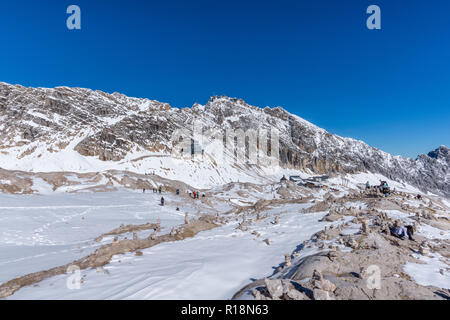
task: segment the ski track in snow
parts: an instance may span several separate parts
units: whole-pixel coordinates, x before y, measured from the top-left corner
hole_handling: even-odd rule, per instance
[[[253,228],[263,236],[257,238],[249,233],[235,230],[237,223],[231,223],[221,227],[200,233],[196,237],[177,242],[165,243],[143,250],[143,256],[137,257],[132,253],[116,256],[105,268],[110,274],[98,274],[95,270],[83,270],[84,282],[81,290],[70,290],[66,288],[67,276],[58,276],[39,282],[39,290],[33,287],[23,288],[10,298],[15,299],[26,299],[31,297],[42,299],[170,299],[230,299],[234,292],[254,278],[262,277],[272,274],[277,265],[272,262],[282,260],[282,253],[292,252],[303,240],[307,240],[311,235],[330,223],[317,223],[326,213],[301,214],[297,212],[306,205],[292,205],[286,210],[285,206],[282,211],[290,211],[281,215],[279,225],[272,224],[274,216],[280,212],[280,208],[275,208],[269,211],[270,217]],[[262,240],[266,237],[270,238],[271,244],[267,246]],[[40,295],[36,297],[38,290]]]
[[[121,224],[141,224],[161,220],[162,231],[167,232],[171,228],[184,222],[184,212],[189,212],[190,216],[194,217],[198,214],[198,210],[194,208],[185,208],[183,213],[175,211],[174,205],[169,204],[174,197],[168,195],[164,195],[169,203],[166,207],[159,206],[160,195],[152,194],[143,194],[136,192],[124,191],[106,194],[61,194],[38,196],[0,195],[0,202],[4,204],[9,202],[20,203],[20,207],[8,205],[0,207],[0,283],[7,281],[19,276],[65,264],[90,254],[108,240],[108,236],[100,243],[93,241],[99,235],[117,228]],[[105,200],[114,203],[109,205],[104,204]],[[53,205],[40,205],[44,203],[56,203]],[[63,203],[70,203],[70,205],[60,205]]]

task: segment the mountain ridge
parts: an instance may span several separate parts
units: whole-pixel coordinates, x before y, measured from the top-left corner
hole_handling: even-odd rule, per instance
[[[415,160],[392,155],[353,138],[345,138],[329,132],[296,115],[290,113],[281,107],[263,108],[249,105],[244,100],[223,96],[212,96],[205,105],[195,104],[189,108],[173,108],[168,104],[154,100],[130,97],[116,92],[109,94],[99,90],[66,87],[46,88],[29,88],[0,82],[0,168],[38,170],[46,167],[34,168],[36,160],[51,158],[57,154],[67,153],[67,163],[56,158],[61,170],[73,170],[69,162],[76,157],[79,162],[95,160],[100,171],[102,162],[109,163],[111,167],[120,163],[132,163],[133,159],[153,154],[170,154],[176,146],[170,138],[175,130],[189,128],[195,121],[199,121],[205,129],[227,132],[227,130],[276,129],[280,132],[279,158],[283,167],[320,174],[369,172],[382,174],[393,180],[409,183],[425,191],[439,192],[450,196],[450,160],[448,147],[443,146],[419,156]],[[138,166],[133,166],[136,171],[140,170]]]

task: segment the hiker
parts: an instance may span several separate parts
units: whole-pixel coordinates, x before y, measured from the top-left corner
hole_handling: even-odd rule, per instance
[[[163,196],[162,198],[161,196],[161,206],[164,206],[165,201]]]
[[[385,197],[387,197],[389,193],[389,188],[387,182],[383,181],[382,180],[381,186],[381,190]]]
[[[392,235],[401,239],[404,240],[405,237],[408,236],[409,240],[414,241],[413,237],[412,236],[414,233],[413,227],[411,226],[395,226],[390,229]]]
[[[143,193],[145,193],[145,188],[143,188]]]
[[[162,190],[162,188],[160,185],[158,188],[159,193],[161,194]]]
[[[366,183],[366,190],[370,189],[370,184],[368,180]]]
[[[179,189],[176,189],[176,195],[179,195],[180,192]]]
[[[196,192],[194,190],[193,194],[193,198],[196,199]]]

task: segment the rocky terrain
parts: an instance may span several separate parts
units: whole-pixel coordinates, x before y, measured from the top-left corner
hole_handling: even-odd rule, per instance
[[[400,192],[386,199],[379,194],[361,191],[351,193],[343,197],[335,197],[329,193],[323,201],[317,203],[307,210],[327,210],[327,214],[322,221],[334,222],[299,245],[295,251],[285,254],[285,261],[281,263],[272,276],[252,282],[236,293],[234,299],[278,300],[357,300],[450,299],[449,276],[445,288],[421,285],[405,272],[409,265],[420,265],[433,259],[443,266],[439,271],[442,276],[448,275],[450,268],[450,229],[449,208],[436,199],[421,199],[418,205],[411,194]],[[390,234],[390,227],[411,224],[416,232],[420,229],[435,228],[435,234],[431,238],[425,234],[415,235],[412,241],[407,238],[402,240]],[[352,220],[345,220],[349,215]],[[430,274],[424,278],[434,276]]]
[[[390,179],[411,184],[425,191],[450,195],[449,148],[442,146],[426,155],[419,156],[416,160],[393,156],[359,141],[334,135],[280,108],[260,108],[251,106],[239,99],[213,96],[205,105],[196,104],[190,108],[173,108],[167,104],[146,99],[130,98],[118,93],[108,94],[87,89],[61,87],[52,89],[23,87],[0,82],[0,165],[3,169],[42,172],[56,171],[99,172],[109,169],[119,169],[142,173],[157,168],[159,175],[163,176],[167,173],[157,167],[165,167],[166,162],[159,163],[158,157],[169,156],[178,143],[171,140],[172,135],[176,129],[192,130],[194,122],[200,123],[204,130],[220,131],[256,129],[277,129],[280,133],[279,157],[282,166],[312,173],[346,173],[369,172],[382,174]],[[227,175],[219,163],[209,158],[210,164],[198,169],[198,173],[211,178],[215,184],[236,181],[236,175],[246,176],[249,167],[238,169],[233,178],[213,177],[211,171],[221,171],[220,175]],[[174,172],[174,176],[182,175],[182,172]],[[269,143],[268,154],[272,150]]]
[[[151,190],[159,186],[163,186],[168,190],[174,191],[176,188],[183,192],[191,190],[191,187],[183,182],[171,180],[151,174],[140,174],[132,172],[116,170],[109,170],[102,172],[81,173],[71,172],[58,172],[36,173],[21,171],[13,171],[0,169],[0,192],[12,194],[37,194],[57,192],[79,193],[82,192],[112,192],[124,188],[135,190]]]

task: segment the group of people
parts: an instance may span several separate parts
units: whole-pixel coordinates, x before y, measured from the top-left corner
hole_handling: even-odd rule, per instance
[[[197,191],[194,191],[193,190],[192,195],[194,199],[199,199],[200,195],[201,194]],[[161,194],[162,192],[162,187],[160,186],[156,189],[157,188],[153,188],[153,193],[157,193]],[[160,201],[160,205],[164,207],[165,201],[164,197],[161,197]],[[178,189],[176,189],[176,195],[178,195],[180,194],[180,190]],[[145,193],[146,189],[144,187],[143,189],[143,193]],[[203,196],[204,198],[204,195]]]
[[[160,186],[157,188],[159,189],[153,188],[153,193],[157,193],[161,194],[162,192],[162,187]],[[164,205],[165,202],[164,197],[161,197],[161,198],[160,202],[161,206],[165,206]],[[143,189],[143,193],[145,193],[146,189],[144,187]]]
[[[159,189],[153,188],[153,193],[160,193],[161,195],[162,191],[162,187],[160,186],[157,188]],[[145,193],[146,189],[144,187],[143,189],[143,193]]]
[[[381,181],[380,185],[378,186],[374,186],[375,190],[380,190],[382,194],[386,197],[389,195],[390,191],[390,189],[386,181]],[[370,181],[367,181],[365,186],[366,190],[371,190],[372,188],[372,187],[369,182]]]
[[[196,199],[200,198],[199,197],[199,192],[193,191],[192,195],[193,193],[193,198]]]

